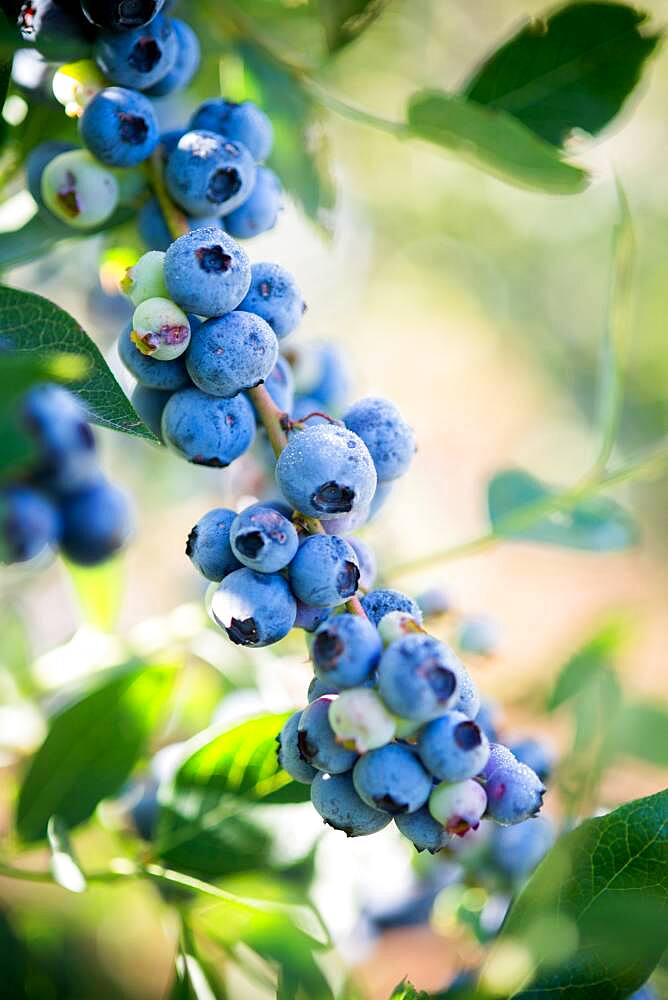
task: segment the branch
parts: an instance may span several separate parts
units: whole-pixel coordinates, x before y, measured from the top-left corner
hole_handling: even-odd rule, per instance
[[[171,236],[175,239],[190,232],[185,214],[178,209],[171,199],[167,191],[164,180],[164,169],[163,148],[160,143],[154,151],[149,162],[149,175],[150,183],[163,215]]]

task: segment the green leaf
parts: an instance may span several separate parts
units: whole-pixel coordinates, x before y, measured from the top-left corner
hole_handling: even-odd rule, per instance
[[[387,5],[388,0],[319,0],[319,11],[324,26],[328,49],[332,53],[336,52],[347,45],[360,35],[382,12]]]
[[[547,710],[551,712],[580,693],[601,670],[609,668],[614,662],[621,648],[627,633],[626,623],[619,619],[614,619],[603,626],[568,660],[559,673],[546,705]]]
[[[509,113],[543,139],[559,147],[575,127],[595,135],[615,117],[639,81],[645,62],[654,51],[660,36],[643,31],[649,15],[625,4],[600,2],[577,2],[561,7],[549,16],[532,19],[513,37],[487,59],[463,88],[463,94],[471,100]]]
[[[493,979],[495,963],[510,948],[516,956],[524,954],[534,970],[509,995],[534,1000],[550,995],[567,1000],[623,1000],[642,985],[655,967],[668,942],[668,790],[624,805],[605,816],[585,821],[580,827],[562,837],[548,853],[513,904],[480,979],[483,984]]]
[[[5,996],[14,1000],[31,1000],[28,984],[31,974],[31,962],[24,943],[19,937],[16,932],[3,908],[0,912],[0,967],[2,971],[2,983]]]
[[[424,991],[417,991],[410,981],[404,979],[395,987],[389,1000],[429,1000],[429,995]]]
[[[615,501],[607,497],[593,496],[574,502],[560,502],[560,493],[522,469],[503,470],[492,478],[488,486],[488,509],[492,528],[497,535],[510,539],[525,540],[583,550],[601,552],[618,551],[635,545],[638,540],[638,528],[630,514]]]
[[[72,386],[72,390],[82,399],[92,420],[101,426],[120,431],[158,443],[157,439],[141,420],[118,384],[96,345],[69,314],[48,300],[34,294],[3,286],[0,289],[0,337],[10,342],[17,352],[36,357],[47,355],[54,351],[69,351],[83,357],[88,366],[88,375],[83,383]]]
[[[125,580],[124,569],[124,561],[122,557],[115,557],[95,567],[84,567],[68,562],[66,567],[84,617],[85,621],[102,630],[111,632],[117,620],[123,597]]]
[[[668,767],[668,706],[655,703],[637,701],[623,707],[618,718],[615,739],[616,746],[619,753],[629,755],[660,767]]]
[[[276,737],[288,715],[264,715],[249,720],[214,736],[207,733],[193,741],[193,751],[183,763],[170,783],[160,791],[161,804],[156,851],[170,866],[209,877],[255,868],[267,862],[268,836],[240,813],[253,804],[289,803],[307,801],[309,788],[294,781],[278,766],[276,755]]]
[[[521,187],[556,194],[575,194],[585,189],[589,177],[584,170],[564,161],[560,152],[533,133],[519,121],[500,109],[484,107],[459,95],[452,95],[436,90],[424,90],[412,95],[406,115],[409,133],[448,149],[489,173]]]
[[[47,831],[47,836],[51,852],[51,859],[50,866],[54,881],[69,891],[76,893],[84,892],[87,887],[86,879],[76,859],[70,842],[68,829],[59,817],[53,816],[48,820]]]
[[[118,792],[143,753],[170,696],[174,675],[173,667],[134,664],[117,669],[97,681],[95,687],[55,714],[50,721],[46,739],[32,760],[22,783],[18,799],[16,821],[17,831],[24,841],[36,841],[46,836],[49,819],[55,814],[71,829],[90,817],[101,800]]]
[[[0,272],[35,260],[47,253],[61,242],[79,240],[122,226],[134,218],[136,212],[127,207],[120,207],[110,218],[100,225],[85,231],[78,231],[57,219],[45,210],[38,212],[16,231],[0,233]]]
[[[169,1000],[218,1000],[224,995],[214,990],[200,961],[193,955],[181,949],[176,958],[175,978],[169,996]]]

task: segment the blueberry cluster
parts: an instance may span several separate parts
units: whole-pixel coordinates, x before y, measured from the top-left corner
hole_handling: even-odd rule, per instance
[[[32,466],[20,479],[0,492],[0,558],[7,563],[24,562],[59,547],[65,556],[75,563],[88,566],[100,563],[120,549],[129,537],[132,527],[131,512],[125,495],[106,480],[100,468],[93,433],[78,400],[68,391],[56,385],[44,384],[31,389],[21,402],[20,422],[34,443],[37,456]]]
[[[132,173],[160,147],[166,194],[190,230],[207,224],[223,225],[235,238],[250,238],[274,226],[282,204],[282,187],[276,174],[263,164],[273,145],[273,129],[267,116],[252,102],[235,103],[221,98],[205,101],[195,112],[186,128],[160,133],[154,100],[186,87],[201,63],[198,38],[187,22],[164,15],[162,0],[82,0],[81,4],[64,0],[25,0],[17,16],[23,41],[31,43],[48,58],[93,59],[107,85],[92,89],[80,113],[79,130],[84,149],[60,142],[45,142],[34,149],[27,162],[27,184],[36,201],[69,226],[85,230],[102,225],[125,200],[133,200],[146,182]],[[138,215],[139,234],[151,249],[166,250],[171,240],[161,204],[153,195],[144,201]]]

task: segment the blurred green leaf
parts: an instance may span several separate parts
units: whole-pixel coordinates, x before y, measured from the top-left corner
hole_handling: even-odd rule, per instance
[[[59,817],[53,816],[48,820],[47,831],[47,836],[51,852],[51,859],[50,866],[54,881],[67,890],[76,893],[84,892],[87,886],[86,880],[76,859],[70,842],[68,829]]]
[[[295,782],[279,768],[276,756],[276,737],[288,715],[281,714],[251,719],[214,736],[206,733],[193,741],[194,750],[181,766],[172,781],[159,792],[161,805],[156,851],[171,866],[208,877],[256,868],[266,864],[269,839],[263,831],[239,813],[253,804],[289,803],[306,801],[309,796],[308,787]]]
[[[534,17],[515,35],[482,64],[463,88],[463,94],[471,100],[509,113],[543,139],[557,146],[561,145],[573,129],[578,128],[594,135],[603,129],[616,115],[640,79],[645,62],[656,48],[660,35],[645,32],[648,14],[626,4],[601,2],[576,2],[561,7],[546,17]]]
[[[524,188],[556,194],[572,194],[583,191],[589,181],[585,171],[564,161],[560,152],[532,132],[517,119],[500,109],[484,107],[459,95],[451,95],[439,90],[424,90],[412,95],[406,115],[409,133],[445,148],[495,176]]]
[[[496,955],[505,945],[525,950],[535,970],[512,996],[533,1000],[550,993],[564,1000],[621,1000],[645,983],[668,943],[668,790],[624,805],[605,816],[585,821],[580,827],[562,837],[544,858],[512,906],[495,945]],[[560,962],[546,935],[548,931],[561,939],[562,953]],[[494,948],[481,975],[491,974],[495,955]],[[544,954],[551,951],[552,962]]]
[[[31,1000],[28,983],[29,977],[29,960],[23,941],[19,938],[6,913],[0,908],[0,967],[2,971],[2,985],[3,991],[8,1000]]]
[[[550,713],[565,702],[579,694],[582,689],[588,685],[593,677],[611,665],[619,652],[627,633],[626,623],[618,618],[605,624],[568,660],[559,673],[545,706]]]
[[[560,494],[523,469],[509,469],[494,475],[488,486],[488,509],[492,528],[498,535],[512,539],[525,540],[583,550],[603,552],[622,550],[638,543],[638,528],[631,515],[615,501],[607,497],[595,496],[583,499],[566,509],[549,512],[542,517],[531,518],[532,523],[525,527],[521,522],[534,505],[539,506]]]
[[[94,687],[51,717],[46,739],[31,761],[20,788],[16,817],[17,830],[23,841],[36,841],[46,836],[49,819],[55,814],[71,829],[91,816],[100,801],[116,793],[127,779],[146,747],[170,696],[174,678],[174,668],[132,663],[96,680]]]
[[[622,754],[627,754],[660,767],[668,767],[668,706],[655,703],[638,701],[625,705],[618,718],[615,736],[617,751]]]
[[[383,11],[389,0],[319,0],[318,7],[325,31],[328,48],[331,53],[337,52],[358,37]]]
[[[418,991],[407,979],[403,979],[394,989],[389,1000],[429,1000],[429,995],[424,991]]]
[[[76,230],[57,219],[45,210],[36,213],[18,230],[0,233],[0,272],[31,262],[48,252],[61,242],[67,241],[81,240],[101,232],[105,232],[125,224],[137,214],[131,208],[121,207],[105,223],[84,232]]]
[[[133,435],[158,443],[157,439],[141,420],[118,384],[96,345],[69,314],[48,300],[34,294],[3,286],[0,290],[0,337],[9,342],[17,352],[39,358],[54,351],[69,351],[81,355],[88,366],[88,374],[83,382],[72,386],[72,390],[82,399],[92,420],[101,426]]]
[[[195,956],[182,949],[176,957],[175,970],[175,977],[172,988],[169,994],[169,1000],[223,1000],[224,995],[213,988],[202,965]]]
[[[85,621],[104,631],[112,631],[117,620],[123,598],[125,579],[123,558],[118,556],[94,567],[83,567],[69,562],[65,563]]]
[[[20,693],[26,697],[31,697],[36,693],[31,673],[32,653],[28,631],[24,620],[16,608],[7,604],[0,611],[0,634],[2,638],[0,645],[0,668],[8,672],[12,677]]]

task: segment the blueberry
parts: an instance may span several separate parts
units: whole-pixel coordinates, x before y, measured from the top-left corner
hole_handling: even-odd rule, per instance
[[[495,768],[487,778],[485,788],[487,795],[487,815],[496,822],[502,825],[512,825],[537,814],[541,809],[545,786],[535,772],[529,767],[520,763],[512,765],[501,765]]]
[[[265,387],[273,401],[280,410],[287,413],[291,411],[293,403],[293,377],[291,368],[287,360],[279,355],[275,365],[265,381]]]
[[[376,486],[376,473],[369,453],[361,439],[344,428],[332,425],[316,425],[294,433],[278,459],[276,467],[276,479],[283,494],[293,507],[306,515],[324,520],[365,507],[370,501]]]
[[[191,382],[185,366],[185,356],[182,355],[170,361],[160,361],[141,353],[132,341],[131,337],[132,325],[128,324],[120,335],[118,343],[118,351],[120,359],[128,370],[140,384],[146,388],[171,392],[189,386]]]
[[[267,321],[279,338],[285,337],[296,328],[301,319],[305,309],[304,301],[293,277],[286,269],[277,263],[260,262],[252,265],[250,287],[239,308],[255,313]]]
[[[478,713],[480,706],[480,696],[476,686],[470,674],[462,662],[459,660],[459,682],[457,698],[452,706],[454,710],[461,712],[469,718],[475,718]]]
[[[166,251],[173,241],[172,237],[157,199],[152,197],[145,201],[139,211],[137,218],[137,224],[139,235],[146,246],[152,250]],[[214,227],[221,228],[221,220],[212,216],[207,219],[200,218],[196,219],[190,218],[186,220],[190,231],[205,227]]]
[[[242,391],[259,385],[270,375],[278,357],[278,343],[275,335],[265,320],[248,312],[236,311],[223,316],[210,319],[202,324],[193,336],[186,359],[186,365],[191,378],[198,388],[212,395],[230,398]]]
[[[318,402],[317,408],[336,416],[345,404],[349,393],[351,380],[346,357],[341,347],[331,343],[315,344],[314,356],[309,359],[307,366],[310,371],[310,377],[305,377],[304,384],[300,384],[300,391]]]
[[[488,615],[469,616],[462,620],[457,630],[456,641],[459,648],[462,652],[470,653],[482,656],[492,656],[496,654],[501,640],[501,629],[498,621]]]
[[[190,342],[191,334],[190,325],[187,315],[170,299],[157,297],[144,300],[136,307],[132,319],[131,341],[141,353],[160,361],[170,361],[184,354]]]
[[[315,668],[316,676],[325,682],[335,684],[339,689],[355,687],[372,676],[380,658],[382,647],[377,631],[369,621],[356,615],[346,613],[332,618],[321,625],[316,631],[311,652]]]
[[[208,227],[196,230],[179,238],[170,245],[165,258],[165,281],[171,296],[185,311],[208,317],[221,316],[236,309],[248,290],[251,278],[250,263],[244,250],[220,229]]]
[[[205,129],[219,134],[229,139],[243,143],[258,162],[266,159],[271,151],[273,140],[273,128],[267,115],[251,101],[237,103],[220,98],[206,101],[197,109],[190,123],[192,129]]]
[[[161,425],[164,409],[172,393],[168,391],[152,389],[138,383],[133,390],[130,398],[134,408],[149,429],[160,439],[162,434]]]
[[[117,180],[109,170],[96,162],[88,151],[75,149],[58,155],[47,164],[42,173],[41,191],[44,204],[56,217],[77,229],[87,229],[100,225],[112,215],[118,203],[119,192]]]
[[[328,619],[333,609],[331,608],[317,608],[309,605],[297,600],[297,614],[295,622],[295,627],[300,628],[309,633],[315,632],[322,623]],[[330,693],[329,689],[323,690],[319,693]]]
[[[199,130],[186,133],[169,156],[165,172],[165,182],[171,196],[185,211],[194,216],[225,215],[241,205],[249,196],[255,181],[255,164],[246,147],[208,131]]]
[[[433,790],[429,799],[429,810],[433,818],[444,826],[447,832],[452,835],[463,836],[471,829],[476,830],[485,811],[487,800],[484,788],[472,778],[458,783],[441,783]]]
[[[515,766],[519,763],[517,759],[509,748],[503,744],[492,741],[490,744],[490,751],[487,763],[481,773],[482,778],[486,780],[496,769],[501,767],[506,768]]]
[[[318,534],[305,538],[289,566],[289,576],[291,588],[298,599],[315,607],[328,607],[342,604],[356,593],[359,579],[359,569],[354,551],[346,541],[340,537]]]
[[[192,528],[187,539],[186,554],[191,560],[196,569],[208,580],[220,582],[226,575],[242,567],[232,550],[230,540],[230,529],[236,517],[235,511],[224,508],[214,508],[205,514]]]
[[[58,0],[24,0],[20,5],[17,20],[18,27],[23,42],[34,47],[47,60],[67,63],[87,59],[90,54],[93,34],[89,23],[82,16],[78,6],[64,4]]]
[[[371,590],[377,574],[377,562],[375,554],[369,545],[362,540],[356,537],[352,537],[348,539],[349,543],[357,555],[360,572],[359,587],[364,590]]]
[[[302,758],[319,770],[334,774],[349,771],[353,766],[357,758],[356,752],[346,748],[339,743],[329,721],[329,712],[335,696],[325,695],[310,703],[303,711],[299,724],[298,743]]]
[[[81,0],[81,6],[84,14],[94,25],[111,30],[124,31],[146,25],[159,13],[164,4],[164,0]]]
[[[177,37],[168,18],[158,14],[150,23],[134,29],[120,32],[105,31],[100,34],[95,46],[95,57],[99,67],[112,83],[137,90],[145,90],[153,86],[171,71],[176,61],[177,53]]]
[[[452,610],[452,601],[450,595],[443,587],[436,586],[426,590],[417,596],[417,602],[422,612],[425,617],[434,617],[447,614]]]
[[[342,745],[359,753],[364,753],[385,746],[395,737],[396,720],[389,712],[374,689],[366,687],[352,687],[342,691],[331,703],[329,713],[329,720],[338,740]]]
[[[398,591],[390,589],[378,589],[371,591],[362,598],[362,605],[368,617],[376,627],[385,615],[394,611],[401,611],[411,615],[420,625],[423,618],[416,602],[408,596]]]
[[[79,127],[83,143],[97,159],[109,166],[128,167],[139,164],[150,156],[158,142],[158,125],[151,103],[146,97],[136,91],[118,87],[110,87],[100,91],[88,102],[80,119]]]
[[[415,438],[412,430],[393,403],[385,399],[374,397],[369,397],[358,401],[344,414],[343,420],[346,426],[364,440],[375,464],[378,480],[382,482],[396,479],[403,475],[407,470],[415,452]]]
[[[295,780],[304,784],[311,784],[318,771],[303,759],[299,750],[298,741],[298,727],[302,714],[301,710],[296,712],[286,721],[277,739],[278,746],[277,753],[279,765]]]
[[[256,504],[240,513],[235,519],[230,529],[230,541],[232,550],[239,561],[246,566],[259,572],[270,573],[277,572],[289,564],[297,550],[300,542],[294,524],[279,512],[268,507]]]
[[[225,226],[227,231],[237,239],[249,239],[274,228],[283,205],[283,188],[277,175],[270,168],[259,166],[256,170],[255,182],[252,190],[245,202],[233,211],[225,216]]]
[[[436,854],[448,844],[450,837],[443,825],[437,822],[431,815],[429,808],[425,805],[415,812],[399,814],[394,819],[396,825],[402,834],[410,840],[418,852],[427,851],[432,854]]]
[[[39,455],[38,480],[45,488],[58,492],[72,491],[94,483],[99,477],[98,464],[94,437],[82,406],[74,395],[60,386],[46,384],[34,387],[25,395],[22,405],[22,421],[36,444]]]
[[[649,982],[647,982],[638,990],[629,997],[629,1000],[660,1000],[658,993],[654,990]]]
[[[392,493],[394,484],[393,481],[385,481],[383,482],[378,482],[377,487],[369,508],[368,520],[371,521],[378,515],[385,505]]]
[[[155,84],[147,89],[148,95],[153,98],[167,95],[175,91],[183,89],[190,83],[200,65],[201,51],[198,38],[194,30],[186,22],[174,17],[171,22],[176,38],[177,47],[176,58],[171,70]]]
[[[378,670],[378,682],[381,695],[390,709],[403,718],[426,722],[444,713],[457,698],[461,668],[460,661],[445,643],[425,634],[408,635],[389,646],[382,655]]]
[[[40,207],[44,207],[41,189],[42,174],[47,165],[57,156],[63,153],[77,149],[72,143],[56,140],[50,140],[41,143],[32,149],[25,162],[26,182],[29,192]]]
[[[440,780],[455,782],[474,777],[482,771],[489,757],[489,743],[477,724],[460,712],[450,710],[442,716],[429,722],[421,732],[418,742],[418,750],[423,764],[432,775]]]
[[[347,774],[318,774],[311,785],[311,800],[314,807],[327,825],[344,832],[349,837],[370,835],[379,831],[389,824],[391,817],[386,813],[368,806],[359,796],[355,790],[351,776]]]
[[[296,610],[295,601],[284,578],[277,574],[258,573],[244,567],[227,575],[213,594],[211,608],[214,619],[225,630],[232,643],[260,648],[274,643],[285,637],[294,625]]]
[[[65,497],[61,506],[63,522],[62,551],[72,562],[87,566],[99,564],[120,550],[127,541],[132,531],[133,521],[129,503],[124,493],[104,479],[100,479],[97,483]]]
[[[433,785],[432,778],[426,771],[413,751],[404,745],[397,743],[391,743],[366,753],[357,763],[353,771],[353,782],[358,795],[369,805],[395,815],[407,812],[413,812],[422,807],[429,797]]]
[[[530,874],[555,841],[555,830],[552,822],[547,816],[538,816],[512,826],[495,828],[491,844],[491,852],[494,862],[502,872],[512,878],[523,878]]]
[[[11,563],[27,561],[37,556],[48,548],[56,546],[61,532],[61,521],[57,510],[47,498],[32,488],[20,486],[11,486],[0,493],[0,562]]]
[[[490,743],[498,743],[499,712],[497,706],[488,699],[482,701],[479,709],[475,717],[475,721],[487,737]]]
[[[369,507],[359,507],[349,513],[336,516],[323,522],[323,528],[327,534],[346,535],[361,528],[367,522],[369,514]]]
[[[246,451],[252,443],[255,435],[255,423],[252,407],[242,394],[228,401],[208,395],[195,388],[188,388],[176,392],[167,403],[163,416],[162,433],[165,442],[184,458],[194,464],[221,468],[227,466]]]
[[[339,694],[338,689],[332,684],[323,682],[319,678],[314,677],[309,684],[307,701],[310,703],[327,694]]]
[[[541,781],[548,781],[554,766],[554,752],[544,743],[536,739],[528,738],[511,744],[509,748],[519,762],[526,765],[536,772]]]
[[[164,298],[169,297],[164,280],[164,253],[157,251],[149,251],[140,258],[135,265],[128,268],[124,277],[120,283],[121,289],[130,299],[135,306],[148,299],[157,297]]]

